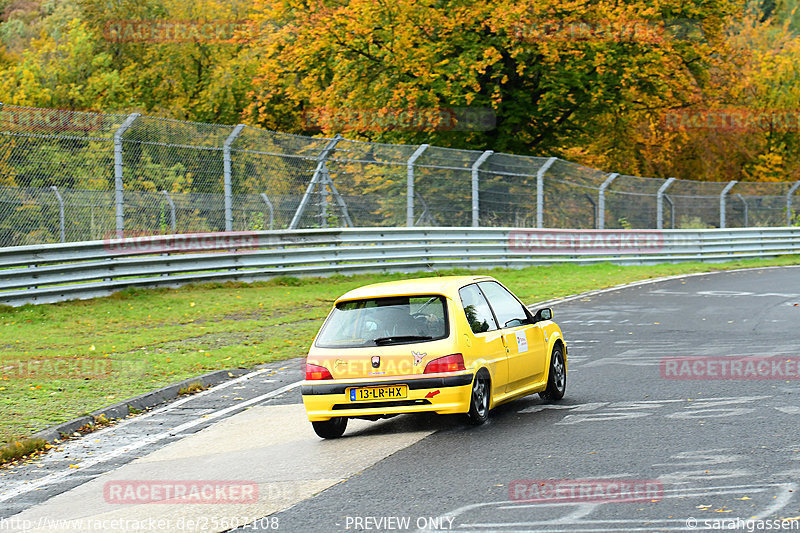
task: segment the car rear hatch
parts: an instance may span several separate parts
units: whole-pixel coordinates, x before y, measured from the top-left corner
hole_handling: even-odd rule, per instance
[[[451,340],[443,339],[437,341],[342,349],[313,349],[309,355],[308,362],[328,369],[334,379],[360,380],[419,375],[423,374],[428,363],[433,360],[451,354],[453,346]]]
[[[433,294],[387,296],[339,301],[331,312],[319,333],[309,353],[308,362],[326,368],[334,379],[360,379],[403,376],[423,374],[427,363],[432,359],[449,354],[453,346],[449,322],[448,301],[445,296]]]

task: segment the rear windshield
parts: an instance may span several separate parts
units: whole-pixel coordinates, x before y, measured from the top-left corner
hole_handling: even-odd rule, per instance
[[[415,343],[447,338],[448,332],[445,298],[439,295],[425,295],[366,299],[354,301],[339,302],[324,325],[317,339],[316,346],[326,348],[340,348]]]

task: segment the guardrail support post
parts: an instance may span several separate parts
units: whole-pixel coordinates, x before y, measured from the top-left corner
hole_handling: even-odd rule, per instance
[[[472,174],[472,227],[479,227],[479,167],[495,152],[488,150],[481,154],[472,166],[471,170]]]
[[[597,219],[596,228],[601,230],[604,229],[605,215],[605,191],[619,175],[618,173],[610,173],[599,189],[597,208]]]
[[[261,193],[261,197],[267,206],[269,211],[269,229],[272,230],[274,229],[274,207],[272,203],[266,193]]]
[[[795,192],[800,186],[800,180],[792,185],[787,193],[786,198],[786,214],[787,226],[792,226],[792,204],[793,196]]]
[[[733,180],[728,183],[725,187],[720,194],[720,198],[719,202],[720,206],[720,229],[726,228],[726,197],[728,193],[738,182],[737,180]]]
[[[176,211],[174,203],[170,195],[166,190],[162,190],[162,194],[165,196],[170,208],[171,224],[172,235],[176,233]]]
[[[244,124],[238,124],[229,135],[223,145],[224,171],[224,202],[225,224],[225,231],[229,232],[233,230],[232,199],[232,175],[231,152],[231,147],[245,126]]]
[[[406,227],[414,227],[415,208],[414,195],[415,182],[414,163],[423,153],[429,146],[429,144],[421,144],[409,158],[407,162],[407,191],[406,214]]]
[[[65,213],[64,202],[62,196],[58,190],[56,186],[50,186],[51,190],[55,193],[59,206],[59,215],[60,237],[60,242],[65,243]]]
[[[656,228],[660,230],[663,229],[663,201],[664,195],[666,191],[677,178],[672,177],[667,179],[657,191],[657,203],[656,224]]]
[[[537,172],[536,179],[537,177],[536,202],[537,209],[536,216],[536,227],[541,229],[543,226],[543,215],[544,193],[543,195],[544,176],[547,171],[557,159],[556,157],[550,157]]]
[[[113,136],[114,150],[115,194],[116,218],[116,233],[118,238],[124,238],[124,193],[123,170],[123,152],[122,137],[124,134],[141,115],[137,113],[130,114],[120,127],[116,131]]]
[[[326,165],[326,161],[330,153],[342,138],[341,134],[336,134],[323,149],[317,159],[317,166],[298,207],[289,225],[288,229],[296,229],[314,191],[315,187],[324,173],[327,174]]]

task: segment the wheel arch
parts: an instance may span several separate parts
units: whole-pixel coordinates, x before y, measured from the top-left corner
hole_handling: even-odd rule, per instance
[[[473,380],[473,382],[481,377],[485,377],[489,383],[489,410],[493,409],[495,405],[495,400],[493,392],[493,380],[492,375],[488,368],[482,365],[478,369],[475,373]]]

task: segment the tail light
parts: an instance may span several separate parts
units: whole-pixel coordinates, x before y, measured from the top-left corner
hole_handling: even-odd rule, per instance
[[[434,373],[460,371],[465,370],[464,360],[462,354],[458,353],[431,360],[426,366],[424,373]]]
[[[332,375],[328,369],[323,366],[316,365],[314,364],[306,363],[306,380],[324,380],[333,379]]]

